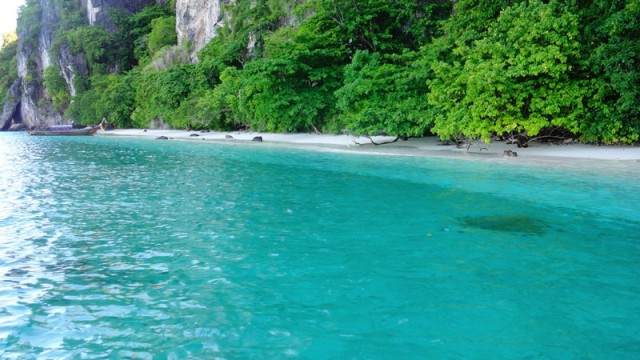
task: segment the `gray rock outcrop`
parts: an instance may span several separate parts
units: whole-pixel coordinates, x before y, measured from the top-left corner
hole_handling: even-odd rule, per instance
[[[55,29],[55,25],[58,21],[58,10],[53,0],[40,0],[41,11],[40,16],[40,24],[29,24],[29,26],[23,26],[18,35],[17,70],[21,85],[20,115],[23,123],[28,127],[45,127],[49,124],[61,121],[62,116],[52,111],[51,103],[47,101],[46,91],[43,84],[44,70],[51,64],[50,53],[53,33]],[[28,32],[39,28],[39,35],[36,43],[29,41]]]
[[[9,89],[9,98],[4,102],[2,110],[0,114],[0,130],[5,131],[9,129],[13,125],[22,123],[20,111],[20,104],[21,94],[20,89],[21,87],[20,80],[16,80]]]
[[[176,27],[179,44],[190,43],[192,44],[190,57],[193,62],[197,62],[197,52],[203,48],[216,34],[217,29],[224,25],[224,17],[222,9],[224,4],[232,3],[235,0],[176,0]]]
[[[73,80],[78,76],[87,75],[88,71],[86,62],[82,54],[72,54],[64,43],[60,47],[58,59],[51,59],[52,45],[62,9],[58,6],[59,2],[52,0],[39,0],[41,11],[39,24],[26,24],[18,34],[17,72],[20,79],[19,114],[22,122],[28,127],[42,128],[54,124],[61,124],[66,122],[62,114],[54,109],[44,86],[44,71],[53,64],[59,65],[61,73],[65,80],[69,92],[72,96],[77,95]],[[131,12],[135,12],[149,5],[165,3],[169,0],[83,0],[77,5],[82,7],[90,25],[100,25],[111,31],[116,30],[109,18],[109,8],[116,8]],[[36,43],[28,36],[29,32],[38,30]],[[4,128],[7,119],[3,117],[0,125]]]
[[[74,82],[77,76],[86,76],[89,71],[85,58],[83,54],[73,54],[66,43],[63,43],[60,47],[60,57],[58,63],[61,74],[65,80],[70,95],[74,97],[77,93]]]
[[[76,83],[75,79],[89,75],[89,70],[84,55],[72,53],[65,41],[59,42],[59,48],[53,49],[63,12],[71,6],[83,12],[89,25],[104,27],[108,31],[116,31],[115,26],[110,18],[113,9],[135,12],[147,6],[155,4],[166,4],[171,0],[82,0],[66,3],[56,0],[36,0],[40,6],[39,21],[32,24],[22,24],[18,35],[17,68],[19,80],[13,92],[14,98],[3,104],[0,122],[0,129],[6,129],[18,121],[28,127],[42,128],[54,124],[63,124],[68,122],[59,111],[55,109],[44,85],[45,70],[52,65],[60,68],[60,74],[64,79],[71,97],[77,95]],[[225,5],[234,3],[238,0],[176,0],[176,28],[179,44],[191,43],[189,58],[193,62],[198,62],[197,53],[215,36],[218,29],[229,22],[223,10]],[[258,39],[251,33],[247,51],[249,56]],[[291,16],[285,22],[293,21]]]
[[[101,25],[111,31],[115,30],[109,17],[108,8],[114,8],[124,10],[131,12],[135,12],[140,10],[146,6],[157,4],[161,5],[166,3],[169,0],[82,0],[82,4],[90,26]]]

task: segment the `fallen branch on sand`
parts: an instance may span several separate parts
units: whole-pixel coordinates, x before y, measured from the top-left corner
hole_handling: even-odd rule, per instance
[[[356,145],[361,145],[359,146],[368,145],[372,145],[376,146],[393,143],[397,142],[400,138],[399,136],[397,137],[393,140],[384,142],[376,143],[371,136],[365,136],[365,138],[369,139],[370,143],[358,143],[355,139],[353,140]]]
[[[379,143],[375,142],[371,136],[363,136],[368,139],[369,139],[370,143],[360,143],[353,139],[353,141],[356,145],[363,146],[371,145],[376,146],[394,143],[401,139],[405,140],[407,139],[400,136],[398,136],[394,139],[390,141],[381,142]]]

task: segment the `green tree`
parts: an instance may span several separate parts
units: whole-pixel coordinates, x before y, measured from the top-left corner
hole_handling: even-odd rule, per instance
[[[344,48],[331,31],[320,32],[317,25],[322,25],[326,20],[310,18],[298,28],[284,27],[268,36],[265,43],[264,58],[245,64],[242,74],[240,93],[240,109],[246,114],[238,117],[251,119],[251,128],[258,130],[284,132],[309,131],[321,131],[325,123],[335,115],[335,98],[332,93],[340,86],[342,75],[342,67],[345,60]]]
[[[18,78],[16,70],[17,64],[17,43],[15,33],[10,34],[2,34],[3,42],[2,48],[0,48],[0,104],[4,104],[10,95],[8,90],[10,87]]]
[[[94,74],[88,81],[87,89],[74,97],[65,112],[65,116],[74,120],[76,123],[84,125],[93,125],[98,124],[103,114],[97,112],[96,105],[98,102],[102,93],[108,84],[104,79],[106,75],[98,74]]]
[[[42,7],[39,0],[26,0],[23,6],[19,8],[17,23],[17,33],[23,42],[24,46],[35,47],[37,46],[40,33],[41,25]]]
[[[41,27],[42,7],[39,0],[26,0],[23,6],[20,7],[17,22],[17,33],[21,43],[22,51],[26,59],[26,75],[23,80],[28,83],[32,82],[36,83],[40,82],[38,63],[36,59]]]
[[[427,133],[431,125],[427,120],[426,82],[429,75],[424,66],[418,63],[418,54],[410,51],[400,55],[389,55],[384,57],[379,53],[370,53],[366,51],[356,52],[351,63],[345,68],[344,86],[336,92],[337,104],[347,128],[357,135],[371,135],[386,134],[398,136],[422,136]]]
[[[64,112],[70,103],[71,97],[67,88],[67,85],[65,80],[58,65],[53,65],[45,69],[44,83],[55,110],[60,112]]]
[[[240,69],[248,62],[261,58],[263,55],[265,39],[284,24],[285,20],[289,15],[289,9],[300,3],[305,3],[301,0],[267,0],[256,2],[232,2],[224,6],[225,18],[231,20],[216,31],[217,35],[198,53],[200,70],[206,75],[211,87],[219,84],[219,77],[226,68],[231,66]]]
[[[134,126],[131,117],[135,107],[135,90],[132,84],[135,73],[129,73],[123,75],[113,74],[107,75],[104,80],[99,97],[94,105],[96,114],[98,114],[98,119],[105,118],[109,123],[113,124],[117,127],[124,128],[128,128]]]
[[[640,133],[640,0],[629,0],[627,4],[603,19],[593,31],[596,36],[600,35],[600,41],[589,41],[588,44],[598,44],[596,48],[591,51],[588,63],[593,91],[593,100],[588,103],[592,116],[586,117],[580,126],[580,131],[584,140],[612,143],[622,142],[627,143],[638,141]]]
[[[157,6],[149,6],[136,13],[132,14],[122,10],[111,10],[110,14],[118,30],[113,37],[114,45],[113,50],[117,67],[122,71],[127,71],[141,63],[146,63],[150,58],[148,42],[148,35],[152,29],[151,23],[154,19],[170,17],[172,12],[168,7]]]
[[[135,81],[135,100],[136,107],[132,115],[134,125],[140,127],[146,127],[151,120],[161,119],[171,126],[182,126],[183,122],[176,112],[182,102],[207,88],[206,78],[200,73],[194,65],[178,65],[164,71],[148,71],[141,74]]]
[[[220,76],[220,84],[210,91],[206,92],[203,98],[201,98],[199,106],[202,112],[206,112],[213,124],[220,124],[216,128],[229,128],[242,129],[250,127],[251,120],[244,111],[241,110],[241,103],[245,103],[242,99],[243,95],[241,91],[242,85],[241,71],[233,67],[229,67],[224,70]]]
[[[440,32],[438,26],[439,20],[445,18],[451,10],[450,2],[443,1],[432,1],[398,0],[394,1],[380,0],[311,0],[309,6],[314,12],[316,17],[331,20],[325,24],[338,29],[335,33],[352,54],[360,50],[385,53],[400,53],[405,50],[415,50],[429,42],[432,36]]]
[[[81,26],[66,33],[69,46],[71,51],[75,54],[81,53],[83,54],[92,73],[103,73],[107,71],[109,65],[113,59],[110,55],[110,50],[113,46],[113,37],[102,28],[94,26]]]
[[[151,20],[151,30],[148,36],[148,46],[150,55],[154,54],[164,47],[177,44],[177,34],[175,28],[176,20],[175,16],[170,16],[166,17],[162,17]]]
[[[117,74],[97,74],[90,77],[89,81],[90,83],[89,89],[75,96],[66,111],[65,115],[84,125],[93,125],[98,124],[103,117],[110,123],[118,127],[127,128],[133,125],[131,115],[134,109],[135,92],[132,86],[132,78],[136,75],[132,74],[119,75]]]
[[[434,131],[444,138],[455,138],[461,136],[488,140],[493,133],[523,133],[529,136],[536,136],[543,128],[561,127],[574,132],[579,130],[580,119],[586,114],[584,100],[588,93],[586,85],[580,81],[574,81],[572,71],[579,57],[578,22],[575,14],[564,10],[557,2],[552,1],[547,4],[539,0],[531,0],[505,8],[491,25],[486,35],[469,46],[464,42],[459,42],[452,52],[461,60],[450,62],[439,61],[433,67],[437,77],[430,84],[429,102],[440,111],[436,117]]]

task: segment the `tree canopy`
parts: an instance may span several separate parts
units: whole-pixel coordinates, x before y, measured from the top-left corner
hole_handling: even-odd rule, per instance
[[[640,0],[590,1],[544,0],[393,0],[265,0],[232,2],[224,6],[226,23],[199,53],[197,64],[190,63],[187,45],[176,46],[175,2],[149,7],[137,13],[112,12],[116,32],[83,23],[75,10],[62,17],[56,36],[58,47],[66,46],[75,54],[82,54],[89,70],[78,80],[77,93],[72,97],[58,67],[45,70],[45,85],[56,109],[79,122],[94,123],[103,116],[118,126],[145,127],[160,120],[171,126],[219,129],[249,129],[278,132],[344,132],[366,135],[422,136],[433,133],[444,139],[481,139],[488,141],[494,136],[527,138],[559,133],[596,143],[631,143],[640,140]],[[21,35],[36,41],[40,2],[29,0],[21,12]],[[1,53],[0,66],[12,66],[9,47]],[[10,78],[0,78],[0,85],[7,88]]]
[[[9,89],[18,78],[16,70],[17,62],[17,38],[15,33],[7,33],[2,35],[2,45],[0,48],[0,104],[4,103],[10,96]]]

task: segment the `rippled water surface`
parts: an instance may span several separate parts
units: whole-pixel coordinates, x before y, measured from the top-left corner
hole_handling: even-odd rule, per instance
[[[557,169],[444,160],[325,153],[255,145],[236,145],[118,138],[42,138],[0,133],[0,359],[453,359],[632,359],[640,353],[640,165],[622,167],[613,172]]]

